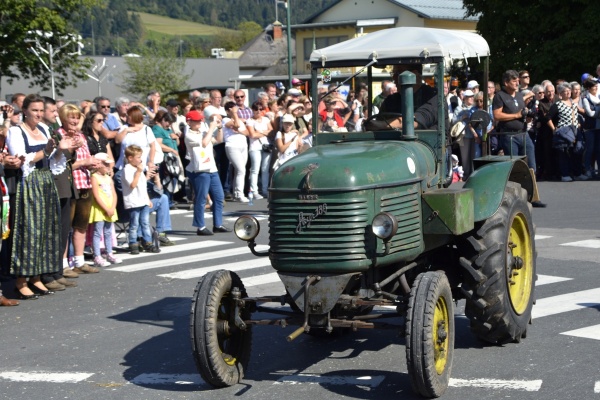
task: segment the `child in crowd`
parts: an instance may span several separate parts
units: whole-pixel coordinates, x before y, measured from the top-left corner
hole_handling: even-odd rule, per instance
[[[89,222],[94,224],[93,244],[94,262],[94,267],[106,267],[112,264],[119,264],[123,261],[113,256],[112,245],[112,230],[113,222],[118,220],[116,209],[117,201],[117,197],[113,181],[109,173],[114,162],[107,153],[96,153],[94,157],[103,162],[91,173],[91,181],[93,198]],[[106,260],[101,255],[100,242],[103,236],[106,252]]]
[[[459,161],[457,155],[453,154],[452,153],[451,159],[452,157],[452,183],[462,181],[464,174],[462,166],[459,165]]]
[[[124,208],[129,210],[130,217],[128,237],[129,245],[131,254],[139,254],[140,251],[137,239],[138,226],[141,225],[142,233],[142,245],[144,250],[151,252],[158,252],[152,244],[152,237],[149,218],[151,203],[147,190],[147,180],[144,174],[144,163],[142,160],[142,149],[136,145],[130,145],[125,150],[125,156],[127,163],[123,169],[122,185]]]

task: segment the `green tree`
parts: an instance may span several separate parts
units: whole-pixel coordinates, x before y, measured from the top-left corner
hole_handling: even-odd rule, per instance
[[[240,32],[241,31],[243,43],[245,43],[249,41],[261,33],[263,29],[261,27],[258,23],[251,21],[244,21],[239,24],[237,28]]]
[[[50,73],[33,53],[30,49],[36,49],[46,64],[50,66],[52,61],[56,88],[58,95],[66,86],[75,85],[80,79],[86,79],[85,70],[89,65],[89,60],[71,54],[77,49],[75,44],[62,47],[67,41],[77,36],[77,31],[73,28],[72,23],[93,6],[105,4],[103,0],[2,0],[0,4],[0,77],[5,76],[9,78],[9,84],[14,78],[31,79],[31,86],[38,85],[45,90],[49,89],[51,84]],[[62,49],[50,60],[47,54],[37,48],[47,49]],[[33,40],[38,40],[39,46],[34,46]]]
[[[489,42],[491,54],[490,77],[497,80],[506,69],[527,69],[533,78],[531,82],[539,82],[544,79],[552,79],[563,78],[569,80],[578,80],[583,72],[594,72],[598,62],[597,39],[600,35],[600,25],[593,16],[600,15],[600,2],[584,0],[574,0],[567,2],[560,0],[534,0],[525,3],[519,0],[464,0],[464,4],[468,11],[468,15],[481,15],[476,29]]]
[[[185,60],[177,57],[176,47],[167,47],[163,48],[151,47],[147,47],[142,53],[141,57],[126,57],[126,62],[128,70],[123,73],[123,84],[119,86],[126,92],[142,99],[146,94],[152,90],[157,90],[162,94],[189,89],[187,82],[190,76],[184,73]]]

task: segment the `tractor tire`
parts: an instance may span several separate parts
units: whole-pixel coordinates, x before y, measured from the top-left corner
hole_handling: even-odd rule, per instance
[[[441,396],[448,386],[450,378],[454,347],[455,330],[452,292],[446,275],[440,271],[431,271],[419,274],[412,286],[408,305],[406,321],[406,352],[407,366],[413,390],[418,394],[427,398],[433,398]]]
[[[190,327],[193,355],[198,370],[203,380],[215,387],[224,387],[234,385],[241,381],[250,358],[252,335],[251,325],[246,326],[245,330],[238,328],[235,324],[233,312],[235,306],[231,293],[233,288],[239,289],[242,298],[247,297],[247,293],[238,275],[229,271],[219,270],[208,273],[199,280],[192,299]],[[242,320],[247,320],[251,317],[247,308],[243,308],[240,316]]]
[[[531,205],[527,201],[527,192],[518,183],[508,182],[498,211],[492,216],[478,225],[465,239],[460,247],[464,255],[459,261],[465,272],[461,290],[466,299],[465,313],[469,320],[471,329],[478,338],[491,343],[500,344],[519,341],[526,336],[527,328],[530,322],[533,303],[536,276],[535,227],[532,221]]]

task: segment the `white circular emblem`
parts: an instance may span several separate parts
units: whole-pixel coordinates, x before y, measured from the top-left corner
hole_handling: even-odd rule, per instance
[[[416,167],[415,163],[413,159],[409,157],[408,159],[407,157],[407,165],[409,170],[411,174],[414,174],[416,170]]]

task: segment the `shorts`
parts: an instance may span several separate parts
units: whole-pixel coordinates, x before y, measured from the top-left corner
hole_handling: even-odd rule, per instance
[[[79,199],[71,199],[71,214],[72,228],[81,231],[86,231],[88,227],[92,203],[92,197],[93,197],[91,189],[79,189]]]

